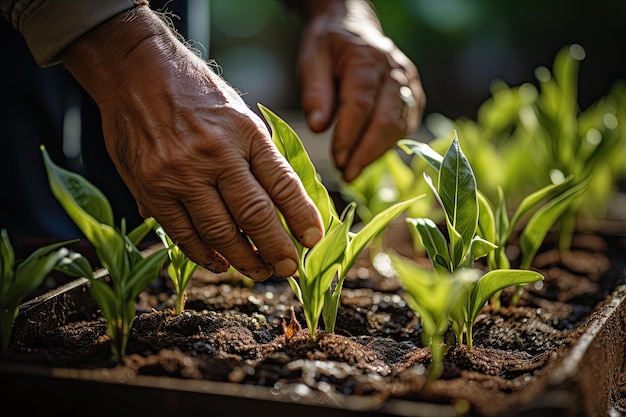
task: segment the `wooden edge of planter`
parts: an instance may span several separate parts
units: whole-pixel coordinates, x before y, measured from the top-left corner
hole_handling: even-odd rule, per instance
[[[531,387],[536,394],[534,399],[528,404],[521,405],[502,414],[497,417],[565,417],[584,416],[588,417],[622,415],[613,413],[614,401],[620,397],[619,376],[626,364],[626,286],[621,286],[616,288],[596,309],[588,318],[588,325],[584,333],[577,338],[577,343],[571,347],[545,380]]]
[[[559,368],[550,375],[549,383],[556,389],[567,389],[570,394],[581,399],[585,416],[594,416],[615,415],[611,410],[613,406],[613,401],[619,396],[618,379],[626,363],[626,286],[619,286],[605,301],[602,306],[595,311],[591,324],[562,362]]]
[[[105,414],[137,415],[138,412],[160,416],[182,415],[211,412],[221,416],[262,415],[292,415],[318,417],[322,412],[325,417],[366,415],[371,416],[397,416],[450,417],[458,415],[452,406],[396,400],[386,401],[373,397],[348,397],[340,394],[311,391],[306,385],[298,384],[277,391],[267,387],[221,382],[203,381],[129,374],[126,379],[118,375],[104,376],[99,372],[87,369],[49,368],[0,363],[0,373],[10,376],[11,384],[9,391],[26,389],[32,393],[47,393],[46,398],[55,402],[45,401],[48,412],[54,410],[56,415],[64,415],[68,410],[77,415],[93,415],[93,408],[97,403],[98,413],[108,409]],[[81,396],[72,396],[71,392],[79,392]],[[107,398],[108,404],[102,404],[102,398]]]

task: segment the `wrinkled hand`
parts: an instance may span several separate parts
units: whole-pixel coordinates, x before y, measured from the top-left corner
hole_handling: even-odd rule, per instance
[[[315,132],[322,132],[330,127],[336,112],[336,125],[332,137],[332,155],[336,166],[343,174],[343,180],[351,181],[369,164],[395,145],[398,140],[415,131],[421,120],[426,101],[417,68],[382,31],[380,24],[374,12],[366,1],[319,0],[302,0],[308,16],[307,24],[304,30],[299,57],[298,70],[302,84],[302,104],[309,127]]]
[[[272,143],[267,127],[245,104],[237,93],[231,88],[201,60],[171,35],[148,7],[138,7],[129,15],[117,17],[84,36],[64,51],[61,57],[68,68],[99,105],[108,153],[137,201],[142,216],[153,216],[191,260],[215,272],[224,272],[230,264],[254,280],[264,280],[272,275],[291,276],[297,269],[298,256],[293,242],[282,226],[276,213],[277,207],[284,216],[292,233],[306,246],[312,247],[324,233],[320,215],[305,191],[298,177]]]

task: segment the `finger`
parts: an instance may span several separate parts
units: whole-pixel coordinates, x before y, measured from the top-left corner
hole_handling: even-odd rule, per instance
[[[331,63],[330,56],[326,52],[320,50],[317,43],[304,41],[298,59],[297,67],[302,89],[302,106],[309,128],[314,132],[318,133],[327,129],[331,124],[335,103],[335,91],[333,69]]]
[[[159,201],[158,210],[154,209],[150,211],[143,205],[140,204],[141,213],[147,217],[154,217],[173,242],[186,254],[189,259],[209,270],[216,273],[226,272],[230,266],[229,262],[203,240],[200,237],[188,213],[178,201],[170,200],[169,204]]]
[[[267,194],[258,184],[252,175],[246,175],[239,178],[231,178],[220,185],[221,193],[235,220],[244,233],[249,236],[258,251],[259,258],[275,275],[285,277],[290,276],[297,270],[298,258],[294,244],[282,225],[276,213],[274,205]],[[238,257],[238,253],[244,249],[239,245],[232,245],[232,241],[220,241],[219,251],[230,260],[237,256],[237,263],[247,261]],[[252,186],[253,182],[257,186]]]
[[[377,159],[386,151],[394,146],[396,142],[407,130],[407,123],[405,117],[405,103],[400,97],[398,91],[400,87],[392,81],[387,81],[383,87],[372,116],[358,145],[350,155],[343,172],[343,179],[349,182],[358,176],[365,167]],[[394,84],[393,87],[387,84]]]
[[[355,56],[343,58],[348,62],[347,67],[340,69],[340,104],[337,114],[337,121],[332,141],[332,154],[337,169],[344,170],[352,152],[359,146],[360,139],[369,122],[378,97],[378,91],[381,85],[383,72],[380,65],[372,64],[381,60],[373,60],[358,56],[359,51],[357,47],[349,54],[356,54]]]
[[[421,116],[421,109],[417,97],[424,94],[421,91],[421,84],[412,82],[402,69],[397,68],[391,71],[390,75],[385,81],[380,90],[375,108],[358,146],[351,154],[343,173],[344,180],[349,182],[355,179],[365,167],[377,159],[390,149],[394,147],[398,140],[405,137],[416,130]]]
[[[273,146],[257,152],[251,162],[252,172],[262,185],[278,209],[282,214],[292,235],[305,247],[312,248],[324,235],[324,224],[318,209],[307,193],[300,179],[287,162]],[[266,166],[275,166],[274,170],[267,170]]]
[[[243,274],[257,281],[268,279],[272,274],[272,267],[265,263],[257,253],[255,249],[241,232],[237,224],[242,225],[233,214],[232,207],[237,207],[241,202],[241,197],[249,195],[247,190],[240,188],[239,200],[221,202],[222,198],[216,189],[212,187],[208,187],[200,193],[197,189],[185,195],[183,202],[193,223],[193,228],[185,238],[190,242],[191,248],[211,248],[218,252],[228,262]],[[205,245],[196,244],[196,239],[201,239]]]

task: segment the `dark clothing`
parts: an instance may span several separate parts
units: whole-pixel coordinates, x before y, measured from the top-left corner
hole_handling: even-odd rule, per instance
[[[93,101],[62,64],[43,68],[36,63],[22,35],[12,27],[6,19],[0,19],[0,54],[1,58],[0,75],[4,85],[0,99],[0,176],[2,183],[0,210],[0,228],[7,228],[9,239],[18,253],[21,247],[28,246],[36,247],[43,241],[55,241],[78,238],[84,238],[50,190],[40,147],[42,143],[57,165],[81,174],[103,192],[111,203],[118,228],[122,217],[126,219],[129,229],[137,226],[142,220],[138,213],[136,202],[121,179],[107,153],[103,137],[99,110]],[[168,4],[168,8],[183,18],[186,9],[184,1],[173,1]],[[74,154],[63,147],[73,135],[80,143],[79,154]],[[185,36],[184,27],[178,31]]]

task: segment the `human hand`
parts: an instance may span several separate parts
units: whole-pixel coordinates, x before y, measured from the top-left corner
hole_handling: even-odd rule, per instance
[[[364,168],[394,146],[398,140],[415,131],[421,122],[426,100],[417,68],[382,31],[380,24],[373,10],[366,1],[320,0],[301,0],[308,17],[301,44],[298,61],[298,70],[302,85],[302,106],[310,129],[315,132],[321,132],[329,128],[336,114],[336,124],[332,137],[332,157],[337,168],[342,171],[343,179],[349,182],[356,178]]]
[[[221,79],[209,66],[174,37],[156,15],[146,7],[139,7],[114,18],[82,37],[63,52],[61,57],[69,70],[91,95],[100,108],[108,153],[136,200],[142,215],[154,217],[170,237],[191,260],[215,272],[224,272],[231,264],[245,275],[260,281],[274,275],[286,277],[296,273],[298,257],[294,244],[280,223],[276,209],[283,214],[292,233],[304,246],[311,247],[323,236],[322,220],[314,204],[307,195],[298,177],[273,144],[266,126],[247,106],[238,94]]]

